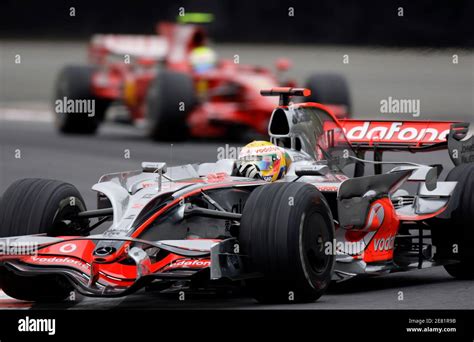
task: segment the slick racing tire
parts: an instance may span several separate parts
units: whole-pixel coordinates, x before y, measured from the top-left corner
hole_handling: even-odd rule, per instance
[[[0,288],[10,297],[21,300],[37,302],[59,302],[64,300],[70,295],[73,290],[72,286],[68,282],[64,277],[57,275],[20,276],[5,268],[0,268]]]
[[[64,235],[79,235],[81,230],[88,226],[88,220],[66,223],[62,220],[73,214],[86,210],[83,199],[78,190],[73,185],[55,180],[39,179],[22,179],[13,183],[5,192],[0,201],[0,237],[6,237],[37,234],[45,234],[49,236]],[[20,276],[3,266],[0,270],[0,286],[7,295],[21,300],[36,301],[59,301],[65,299],[69,294],[72,288],[63,277],[56,275]]]
[[[162,70],[157,73],[155,78],[151,83],[147,94],[145,115],[148,121],[148,133],[151,138],[158,141],[184,140],[188,135],[188,129],[186,121],[187,115],[194,107],[197,101],[196,98],[193,79],[187,74],[166,70]]]
[[[446,181],[454,181],[458,182],[451,199],[454,205],[449,222],[446,222],[443,226],[435,227],[440,229],[432,232],[438,234],[437,238],[445,242],[449,242],[449,247],[452,251],[456,244],[458,248],[458,253],[453,255],[461,262],[453,264],[445,265],[446,271],[452,276],[459,279],[474,279],[474,231],[473,227],[474,217],[474,163],[468,163],[457,166],[449,172]]]
[[[323,195],[313,185],[297,182],[295,183],[277,183],[260,186],[252,192],[244,207],[240,226],[239,239],[241,252],[245,256],[245,265],[248,272],[262,275],[263,277],[248,280],[247,285],[250,291],[260,303],[299,303],[316,301],[324,292],[330,283],[335,259],[333,253],[327,251],[327,242],[332,243],[334,238],[334,227],[331,212]]]
[[[349,87],[345,78],[341,75],[333,73],[326,73],[322,74],[313,74],[306,80],[305,87],[311,90],[311,96],[303,98],[305,102],[315,102],[325,104],[342,105],[346,107],[346,111],[349,117],[351,110],[351,101]]]
[[[60,72],[55,84],[55,91],[53,101],[53,108],[55,115],[55,121],[57,129],[62,133],[69,134],[94,134],[105,117],[105,113],[110,103],[108,100],[96,98],[91,90],[92,81],[92,77],[97,68],[92,66],[66,66]],[[86,101],[93,101],[94,107],[94,113],[88,113],[85,108],[90,109],[86,106],[81,112],[76,112],[79,108],[76,106],[69,109],[69,103],[86,104]]]

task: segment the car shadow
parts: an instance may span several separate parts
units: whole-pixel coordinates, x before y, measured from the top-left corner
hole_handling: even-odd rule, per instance
[[[292,308],[288,305],[260,305],[244,291],[240,291],[230,294],[202,293],[197,292],[191,293],[185,293],[185,297],[180,296],[180,293],[171,293],[165,294],[142,290],[124,298],[90,298],[78,296],[76,302],[50,303],[36,303],[30,308],[39,310],[46,309],[81,309],[104,310],[110,309],[114,310],[127,309],[163,309],[168,310],[183,309],[188,310],[203,309],[275,309]],[[398,289],[447,283],[457,281],[442,272],[423,273],[429,269],[416,272],[398,273],[376,277],[355,278],[341,283],[332,283],[325,295],[346,295],[365,293],[369,296],[371,292],[393,289]],[[293,308],[310,308],[318,309],[317,304],[324,301],[324,296],[314,306],[298,306]],[[329,304],[326,300],[324,304]]]
[[[433,274],[425,275],[422,271],[414,270],[414,271],[394,273],[387,275],[362,277],[350,279],[339,283],[332,282],[327,292],[329,294],[347,294],[365,292],[384,290],[388,289],[412,287],[424,285],[446,283],[456,281],[446,273],[440,272]]]

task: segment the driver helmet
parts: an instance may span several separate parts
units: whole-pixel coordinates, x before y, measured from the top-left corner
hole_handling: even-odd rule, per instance
[[[240,174],[245,177],[261,179],[268,182],[272,182],[281,178],[285,175],[290,162],[289,158],[283,149],[267,141],[253,141],[242,148],[239,154],[237,162],[238,169]]]
[[[190,53],[190,63],[194,71],[198,73],[202,73],[210,70],[214,68],[217,62],[217,57],[215,52],[210,48],[205,46],[201,46],[193,49]]]

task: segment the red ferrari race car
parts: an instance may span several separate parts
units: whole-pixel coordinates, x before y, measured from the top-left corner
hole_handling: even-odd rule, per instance
[[[156,140],[180,140],[189,137],[221,137],[241,139],[251,135],[266,135],[269,115],[276,103],[273,99],[262,99],[258,91],[263,88],[292,85],[293,81],[283,79],[283,74],[290,66],[290,62],[283,58],[276,62],[277,73],[258,66],[241,65],[232,60],[219,60],[208,45],[207,36],[202,25],[192,24],[181,18],[184,23],[161,22],[157,26],[157,35],[142,36],[136,35],[94,35],[89,46],[90,65],[84,66],[73,65],[64,67],[58,77],[55,88],[54,103],[57,127],[62,133],[95,133],[111,104],[122,104],[127,108],[127,121],[131,123],[144,123],[150,136]],[[313,91],[311,100],[329,105],[339,117],[348,116],[350,112],[350,97],[347,82],[341,75],[330,73],[310,75],[305,85]],[[95,107],[93,111],[81,110],[82,106],[72,106],[77,102],[82,103],[94,99]]]
[[[285,165],[285,171],[275,183],[260,177],[251,177],[236,165],[242,159],[222,159],[215,162],[168,167],[162,162],[144,162],[140,170],[106,174],[91,188],[97,192],[98,209],[87,210],[81,195],[73,185],[55,180],[25,179],[16,181],[5,192],[0,203],[0,229],[2,252],[0,258],[0,280],[3,291],[14,298],[37,301],[64,300],[74,289],[87,296],[124,296],[144,287],[166,292],[209,289],[216,290],[242,284],[261,302],[310,302],[322,295],[332,280],[339,281],[362,275],[375,275],[443,265],[450,274],[461,279],[474,278],[474,232],[471,227],[474,215],[474,137],[466,139],[468,124],[449,122],[339,121],[326,106],[316,103],[289,103],[290,97],[308,95],[308,89],[278,88],[262,91],[262,95],[280,95],[280,105],[273,110],[268,129],[271,142],[253,142],[255,155],[245,155],[243,160],[261,165]],[[384,162],[381,157],[384,150],[420,152],[447,149],[454,165],[444,182],[437,180],[442,167],[406,162]],[[375,165],[375,175],[364,175],[366,165]],[[364,160],[365,151],[375,152],[375,160]],[[94,234],[95,229],[103,223],[109,226],[100,234]],[[416,184],[412,193],[404,188]],[[382,173],[381,166],[389,167],[389,172]]]

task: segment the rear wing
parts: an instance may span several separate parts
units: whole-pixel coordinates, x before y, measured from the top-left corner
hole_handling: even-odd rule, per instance
[[[91,63],[100,65],[107,63],[107,59],[111,56],[115,55],[121,57],[120,61],[123,61],[126,55],[136,58],[146,58],[152,60],[163,60],[167,55],[169,48],[169,44],[165,38],[155,35],[136,35],[114,34],[97,34],[92,36],[89,46],[89,59]]]
[[[159,22],[156,27],[157,33],[159,37],[163,37],[167,43],[168,50],[165,59],[168,66],[176,70],[187,71],[189,68],[189,54],[194,48],[207,45],[208,40],[206,31],[201,25],[189,24],[182,25],[171,22]]]
[[[340,119],[339,121],[349,142],[355,147],[370,149],[375,147],[386,150],[410,150],[425,149],[429,147],[434,147],[446,148],[447,144],[447,137],[452,125],[460,122],[448,121],[381,121]]]
[[[339,121],[344,132],[348,140],[355,150],[362,153],[366,151],[373,151],[377,154],[376,159],[381,159],[381,153],[384,151],[404,151],[413,152],[431,151],[447,149],[454,164],[457,165],[464,163],[474,162],[474,135],[467,139],[469,128],[469,123],[450,121],[379,121],[363,120],[341,119]]]

